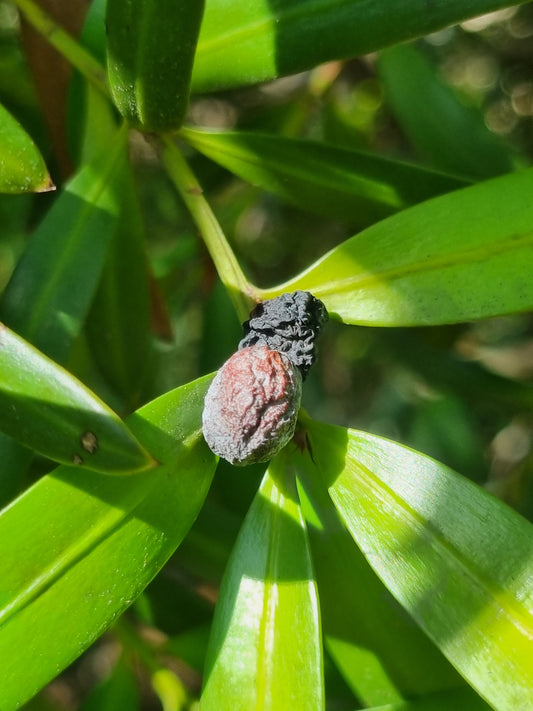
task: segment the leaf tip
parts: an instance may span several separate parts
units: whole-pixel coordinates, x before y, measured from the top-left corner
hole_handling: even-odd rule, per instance
[[[38,186],[35,191],[37,193],[43,193],[56,191],[56,186],[52,180],[49,174],[47,174],[43,183]]]

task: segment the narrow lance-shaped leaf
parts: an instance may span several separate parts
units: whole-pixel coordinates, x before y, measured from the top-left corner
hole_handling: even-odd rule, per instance
[[[326,61],[362,55],[405,40],[421,36],[478,15],[521,3],[526,0],[448,0],[436,3],[425,0],[361,0],[350,2],[343,0],[328,0],[324,2],[304,0],[233,0],[209,0],[201,30],[193,75],[193,90],[203,92],[243,85],[247,85],[306,70]]]
[[[263,298],[270,298],[284,292],[302,289],[310,291],[323,301],[331,314],[345,322],[381,326],[432,325],[458,322],[529,310],[533,308],[533,289],[531,285],[531,271],[533,264],[533,170],[529,169],[488,181],[433,199],[404,211],[370,227],[335,248],[297,277],[275,288],[263,290]]]
[[[80,331],[100,277],[110,241],[114,233],[120,209],[127,131],[122,129],[104,153],[81,170],[68,184],[30,241],[11,278],[0,302],[0,317],[10,327],[56,361],[65,362],[75,339]]]
[[[198,34],[204,7],[204,0],[108,0],[106,14],[109,80],[114,100],[122,115],[134,126],[142,131],[165,132],[177,129],[182,123],[188,104],[190,78]]]
[[[0,104],[0,192],[7,193],[44,192],[53,190],[54,186],[50,177],[44,161],[38,149],[31,138],[12,115]]]
[[[393,594],[470,684],[496,711],[513,711],[530,706],[533,683],[533,594],[531,583],[533,572],[533,526],[503,503],[445,466],[402,446],[372,435],[308,421],[307,427],[313,455],[334,503],[351,534],[371,565]]]
[[[279,711],[320,711],[324,706],[320,628],[317,599],[305,529],[297,497],[294,476],[282,455],[268,470],[246,518],[224,578],[217,606],[208,655],[205,686],[201,699],[202,711],[248,711],[252,709]]]
[[[106,473],[130,473],[153,466],[155,462],[114,412],[73,376],[0,323],[0,430],[30,448],[62,463],[82,465]]]
[[[135,599],[161,568],[189,530],[203,503],[214,472],[216,460],[203,441],[200,427],[203,398],[210,380],[209,376],[168,393],[142,408],[128,419],[129,426],[162,463],[150,475],[140,474],[126,478],[110,477],[87,471],[82,479],[77,469],[62,467],[45,477],[0,514],[0,538],[3,542],[0,560],[0,664],[2,671],[0,690],[0,708],[10,709],[20,706],[83,652]]]
[[[107,262],[87,320],[87,332],[91,349],[102,372],[108,379],[111,386],[117,390],[129,412],[139,403],[145,388],[151,363],[152,341],[150,322],[150,291],[148,279],[148,260],[145,252],[143,220],[132,176],[128,175],[123,196],[124,202],[119,225],[109,253]]]
[[[199,151],[245,180],[253,184],[287,199],[304,210],[348,221],[353,225],[363,227],[407,207],[439,194],[446,193],[466,185],[468,181],[367,153],[348,150],[313,141],[299,140],[258,133],[214,132],[182,129],[181,135]]]
[[[306,520],[318,586],[324,638],[331,657],[357,698],[365,705],[375,705],[398,701],[461,685],[463,681],[438,649],[412,621],[399,604],[386,589],[353,541],[332,502],[320,471],[321,460],[315,458],[310,449],[293,447],[290,460],[297,473],[303,509]],[[337,455],[344,455],[342,447]]]
[[[511,152],[502,139],[490,131],[486,125],[482,111],[476,107],[462,103],[452,89],[439,79],[437,68],[431,65],[422,53],[408,45],[399,45],[382,52],[378,64],[380,76],[384,84],[386,98],[416,151],[431,165],[438,169],[475,178],[486,178],[512,171],[513,161]]]

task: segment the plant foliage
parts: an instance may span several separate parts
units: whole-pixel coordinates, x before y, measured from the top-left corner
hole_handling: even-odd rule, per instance
[[[533,169],[528,167],[531,136],[519,118],[533,115],[533,83],[528,76],[510,86],[512,52],[502,39],[506,29],[514,49],[533,27],[531,7],[517,0],[420,1],[208,0],[92,0],[78,40],[65,5],[49,15],[48,1],[0,2],[0,60],[13,68],[0,77],[0,225],[0,504],[0,709],[66,709],[57,690],[68,688],[72,706],[82,709],[152,708],[154,695],[166,711],[199,708],[209,711],[360,709],[420,711],[533,709],[533,577],[531,385],[522,353],[532,335]],[[266,466],[232,467],[209,451],[201,431],[203,399],[215,371],[238,345],[241,323],[256,303],[298,289],[322,299],[330,315],[318,364],[308,379],[294,439]],[[461,94],[438,70],[484,56],[487,78]],[[35,57],[38,32],[73,72],[65,95],[52,80],[53,69]],[[484,108],[497,89],[497,71],[509,97]],[[66,132],[46,132],[58,120]]]

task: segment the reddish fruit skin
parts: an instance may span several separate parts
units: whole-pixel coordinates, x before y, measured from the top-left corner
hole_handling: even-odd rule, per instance
[[[205,440],[213,452],[233,464],[242,465],[266,461],[270,459],[288,443],[293,436],[301,399],[302,380],[300,372],[284,354],[264,346],[251,346],[238,351],[226,361],[213,380],[205,398],[203,417],[203,431]]]

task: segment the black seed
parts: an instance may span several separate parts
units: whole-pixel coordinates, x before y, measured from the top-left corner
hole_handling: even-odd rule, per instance
[[[327,311],[323,303],[308,292],[296,291],[261,303],[250,313],[250,319],[243,324],[244,337],[239,344],[239,349],[255,345],[264,345],[271,349],[284,353],[300,371],[304,380],[316,359],[316,339],[321,329],[328,319]]]

